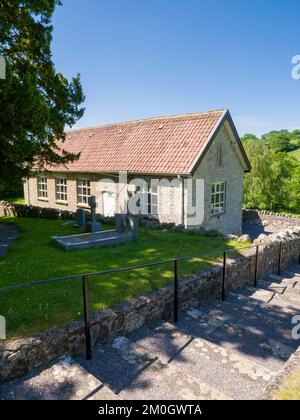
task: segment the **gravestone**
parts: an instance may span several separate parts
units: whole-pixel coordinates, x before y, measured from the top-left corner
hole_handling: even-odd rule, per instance
[[[102,227],[101,223],[97,222],[96,217],[96,206],[97,208],[96,198],[95,196],[91,196],[89,199],[89,204],[91,211],[91,221],[86,223],[86,229],[87,231],[92,233],[100,231],[102,228]]]
[[[139,220],[137,216],[135,216],[128,214],[117,214],[115,215],[116,225],[116,231],[119,233],[132,233],[134,239],[138,239],[138,232]]]
[[[86,214],[84,209],[78,209],[76,213],[76,215],[77,225],[81,228],[85,228],[86,222]]]

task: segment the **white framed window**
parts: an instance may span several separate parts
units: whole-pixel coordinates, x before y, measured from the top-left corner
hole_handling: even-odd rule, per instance
[[[211,200],[211,214],[214,215],[221,214],[225,212],[226,194],[226,184],[225,182],[222,182],[218,183],[212,184]]]
[[[138,186],[135,193],[139,193],[140,197],[138,201],[137,200],[137,205],[139,208],[139,213],[144,215],[148,215],[157,216],[158,214],[158,186],[153,186],[149,187],[145,185],[145,187],[140,187]]]
[[[47,182],[47,178],[44,176],[39,176],[38,179],[38,199],[48,199],[48,193]]]
[[[56,181],[56,200],[59,201],[67,202],[67,178],[57,178]]]
[[[86,179],[80,179],[78,180],[77,181],[77,200],[78,204],[88,205],[89,203],[89,198],[91,197],[91,193],[90,180]]]
[[[158,201],[159,197],[158,190],[158,186],[156,186],[152,185],[150,189],[150,211],[151,215],[157,216],[158,214]]]

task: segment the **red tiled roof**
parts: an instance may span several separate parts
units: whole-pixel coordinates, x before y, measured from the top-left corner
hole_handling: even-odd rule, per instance
[[[221,110],[203,113],[154,118],[129,122],[112,124],[93,128],[74,130],[66,133],[66,142],[57,144],[68,152],[81,153],[79,160],[68,164],[67,167],[61,166],[46,168],[51,171],[63,171],[99,173],[107,173],[123,171],[144,174],[188,174],[191,166],[197,157],[202,147],[216,128],[220,120],[226,111]]]

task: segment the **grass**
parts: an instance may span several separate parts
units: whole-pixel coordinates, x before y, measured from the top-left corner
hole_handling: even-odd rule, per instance
[[[223,239],[194,236],[180,232],[156,231],[141,228],[138,241],[115,247],[66,252],[51,244],[50,237],[56,235],[66,235],[78,232],[73,226],[63,225],[63,221],[26,218],[0,218],[0,222],[16,223],[21,233],[19,238],[11,247],[5,257],[0,258],[0,288],[11,285],[61,277],[141,264],[184,256],[196,256],[214,251],[219,252],[226,247],[237,248],[244,244],[231,241],[226,243]],[[42,332],[82,316],[82,292],[80,278],[57,283],[0,293],[0,311],[7,319],[7,334],[10,339],[29,335],[35,332]],[[102,310],[122,301],[151,290],[159,288],[173,280],[172,264],[164,266],[147,268],[141,270],[100,276],[90,279],[90,300],[92,310]],[[180,274],[191,274],[211,263],[211,259],[200,258],[180,264]]]
[[[279,392],[275,394],[275,399],[278,400],[300,400],[300,368],[298,368],[291,376],[287,378]]]

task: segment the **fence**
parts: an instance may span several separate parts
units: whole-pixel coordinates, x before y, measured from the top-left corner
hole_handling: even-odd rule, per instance
[[[89,295],[89,279],[101,275],[137,270],[150,267],[161,266],[168,264],[173,264],[174,280],[174,308],[173,319],[176,324],[179,320],[179,289],[180,285],[179,278],[179,263],[185,261],[202,258],[217,257],[221,253],[223,254],[222,263],[222,291],[221,295],[222,301],[226,301],[227,271],[227,264],[228,256],[232,253],[238,253],[243,250],[256,249],[255,258],[254,287],[257,287],[259,272],[259,251],[260,247],[269,245],[264,243],[259,245],[250,245],[236,249],[226,249],[222,251],[208,253],[197,256],[190,256],[161,261],[129,267],[108,270],[90,273],[74,275],[50,280],[44,280],[23,284],[19,284],[2,288],[0,288],[0,293],[12,290],[59,282],[81,278],[82,284],[82,295],[84,315],[85,335],[86,359],[89,360],[92,358],[91,331],[90,320]],[[280,276],[281,272],[282,255],[283,247],[283,242],[279,243],[277,275]],[[297,256],[300,265],[300,251]],[[294,239],[299,241],[299,237]]]

